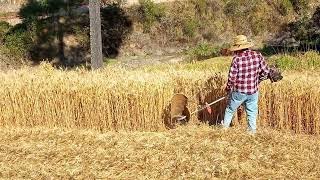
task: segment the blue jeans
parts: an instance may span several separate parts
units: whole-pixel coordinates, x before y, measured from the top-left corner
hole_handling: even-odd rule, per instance
[[[241,104],[244,104],[247,115],[248,123],[248,128],[249,132],[254,133],[256,133],[256,128],[257,130],[256,123],[258,112],[258,98],[259,94],[258,92],[254,94],[250,95],[238,92],[232,92],[229,98],[229,101],[226,109],[223,124],[224,128],[229,128],[234,114],[237,110]]]

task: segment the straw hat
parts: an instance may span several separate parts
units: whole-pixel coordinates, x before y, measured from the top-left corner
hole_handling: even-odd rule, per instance
[[[253,47],[253,43],[248,41],[247,37],[243,35],[239,35],[234,38],[234,42],[230,49],[230,51],[236,51],[249,48],[252,47]]]

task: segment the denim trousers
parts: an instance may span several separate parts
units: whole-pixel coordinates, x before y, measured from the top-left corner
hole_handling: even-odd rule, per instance
[[[233,116],[239,107],[239,106],[243,104],[245,108],[247,114],[248,126],[248,131],[252,133],[256,133],[257,126],[256,124],[258,113],[258,103],[259,91],[254,94],[249,95],[247,94],[234,91],[230,95],[228,104],[226,108],[225,113],[223,124],[224,128],[229,128],[232,120]]]

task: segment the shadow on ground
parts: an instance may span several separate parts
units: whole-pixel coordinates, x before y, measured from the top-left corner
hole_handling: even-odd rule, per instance
[[[17,25],[8,33],[13,35],[21,33],[28,33],[25,37],[30,59],[36,64],[44,60],[49,61],[56,65],[61,66],[72,67],[87,64],[90,60],[90,45],[89,36],[90,28],[88,6],[82,5],[83,1],[73,1],[67,2],[62,0],[46,1],[46,3],[42,3],[42,1],[30,0],[20,9],[19,15],[23,19],[22,23]],[[119,56],[119,50],[121,47],[125,38],[132,32],[132,22],[121,7],[117,4],[110,4],[101,8],[102,33],[103,47],[103,52],[104,56],[113,58]]]

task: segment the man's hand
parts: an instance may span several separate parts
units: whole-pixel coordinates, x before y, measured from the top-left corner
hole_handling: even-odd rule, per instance
[[[265,76],[266,75],[261,75],[260,73],[259,78],[259,84],[263,81],[269,79],[270,79],[271,83],[277,82],[283,79],[283,77],[280,70],[275,66],[273,65],[269,67],[269,73]]]
[[[230,90],[226,90],[225,92],[228,97],[230,95],[232,91]]]
[[[225,96],[229,99],[231,95],[232,91],[231,89],[225,88]]]
[[[271,81],[273,84],[273,82],[277,82],[283,79],[283,77],[280,71],[280,70],[275,67],[273,67],[272,69],[271,67],[268,77]]]

